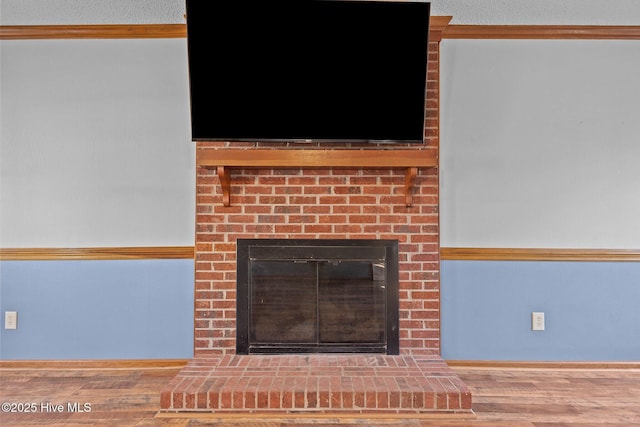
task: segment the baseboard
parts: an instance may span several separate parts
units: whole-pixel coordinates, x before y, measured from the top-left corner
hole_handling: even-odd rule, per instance
[[[103,360],[0,360],[0,369],[40,369],[44,370],[59,369],[152,369],[175,368],[181,368],[185,366],[190,359],[109,359]]]
[[[522,361],[468,360],[444,360],[449,367],[486,368],[517,369],[532,368],[563,369],[640,369],[640,361]]]
[[[0,360],[0,369],[40,369],[44,370],[51,369],[146,369],[183,368],[191,359],[101,359],[99,360]],[[640,361],[511,361],[489,360],[444,360],[449,367],[484,368],[518,369],[525,368],[572,369],[640,369]]]

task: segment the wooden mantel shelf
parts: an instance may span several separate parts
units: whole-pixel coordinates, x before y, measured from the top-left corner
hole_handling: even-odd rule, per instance
[[[437,167],[438,161],[435,150],[426,150],[404,149],[397,150],[385,149],[368,149],[364,150],[348,149],[333,149],[329,150],[319,149],[213,149],[211,150],[197,150],[197,165],[204,167],[216,167],[223,194],[223,202],[224,206],[230,206],[230,188],[231,184],[230,169],[235,168],[362,168],[389,169],[393,168],[406,169],[405,176],[405,202],[408,207],[412,205],[412,195],[415,179],[419,168]]]

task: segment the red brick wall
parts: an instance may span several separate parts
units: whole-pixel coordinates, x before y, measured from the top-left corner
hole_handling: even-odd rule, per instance
[[[415,182],[413,206],[406,208],[404,194],[404,170],[321,169],[287,170],[259,169],[232,170],[231,206],[223,207],[221,187],[215,169],[197,167],[196,183],[195,355],[235,353],[236,238],[399,239],[400,271],[400,353],[405,354],[427,351],[436,353],[440,352],[439,294],[439,198],[438,173],[436,168],[420,169]],[[438,42],[431,42],[430,46],[427,103],[427,117],[425,123],[426,145],[405,147],[414,150],[438,150],[439,82]],[[236,144],[198,142],[196,148],[200,150],[252,148],[254,144]],[[362,145],[356,148],[384,150],[385,146]],[[286,148],[270,144],[260,148]]]

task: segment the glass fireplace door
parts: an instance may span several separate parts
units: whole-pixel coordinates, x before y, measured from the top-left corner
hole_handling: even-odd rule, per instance
[[[356,352],[398,354],[398,282],[397,241],[349,240],[345,241],[248,239],[238,241],[237,302],[237,329],[236,349],[239,354],[262,353],[283,353]]]
[[[332,261],[318,264],[318,286],[319,344],[366,344],[374,346],[378,345],[382,346],[385,342],[385,282],[384,265],[373,262],[355,261]]]
[[[297,351],[320,351],[339,348],[347,351],[364,346],[383,348],[385,341],[385,282],[384,265],[370,261],[273,261],[255,260],[251,262],[249,336],[252,345],[268,349],[278,350],[285,347]]]
[[[250,310],[249,329],[250,341],[255,344],[264,346],[295,343],[302,344],[311,344],[316,342],[318,334],[317,315],[317,269],[315,263],[299,262],[251,261],[250,290]]]

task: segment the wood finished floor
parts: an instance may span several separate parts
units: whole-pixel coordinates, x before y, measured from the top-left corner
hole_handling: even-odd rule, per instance
[[[538,427],[559,426],[579,427],[594,426],[640,426],[640,369],[578,369],[453,367],[454,370],[472,391],[475,417],[467,418],[355,418],[328,416],[320,418],[259,418],[233,417],[217,418],[213,415],[169,417],[158,415],[160,390],[178,373],[179,367],[138,369],[62,369],[58,370],[0,369],[0,402],[36,404],[37,414],[0,412],[0,426],[74,426],[83,425],[106,426],[192,426],[212,425],[222,427],[254,426],[258,427],[379,426],[385,427],[464,426],[534,426]],[[68,412],[67,403],[81,407],[85,403],[90,405],[90,412]],[[46,412],[47,402],[64,405],[64,413]]]

